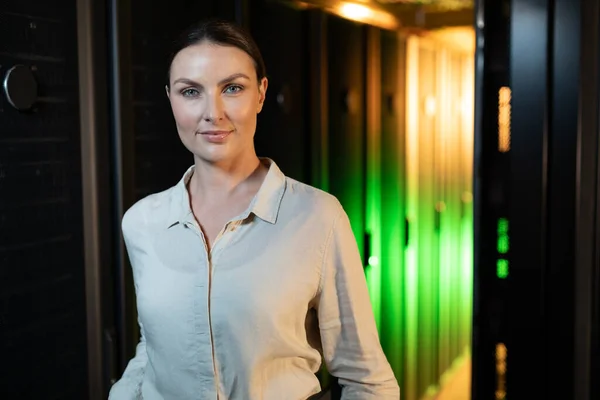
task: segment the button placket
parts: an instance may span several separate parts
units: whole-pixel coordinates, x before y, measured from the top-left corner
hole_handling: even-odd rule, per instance
[[[203,265],[201,265],[195,277],[196,282],[195,286],[198,290],[194,300],[194,331],[198,334],[199,345],[197,350],[198,358],[198,381],[200,385],[199,389],[206,392],[207,397],[212,398],[217,396],[215,391],[207,389],[202,389],[202,387],[212,387],[207,385],[206,377],[208,371],[204,369],[209,367],[212,373],[212,378],[209,382],[213,384],[217,384],[219,380],[218,371],[216,370],[211,315],[211,297],[212,275],[213,263],[204,234],[196,221],[185,221],[181,223],[185,229],[194,233],[200,240],[204,251],[203,258]]]

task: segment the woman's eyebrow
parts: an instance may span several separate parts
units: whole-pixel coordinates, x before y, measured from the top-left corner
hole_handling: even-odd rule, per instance
[[[251,79],[245,74],[243,73],[235,73],[219,81],[219,85],[222,85],[230,82],[238,78],[241,78],[249,80]],[[182,84],[193,86],[202,87],[202,85],[195,81],[187,78],[179,78],[174,81],[174,85],[180,83],[184,83]]]
[[[219,85],[222,85],[226,83],[230,82],[235,79],[239,78],[243,78],[249,80],[251,79],[245,74],[243,73],[235,73],[223,79],[219,82]]]
[[[186,78],[179,78],[174,81],[174,85],[180,83],[181,83],[192,86],[203,86],[198,83],[190,79]]]

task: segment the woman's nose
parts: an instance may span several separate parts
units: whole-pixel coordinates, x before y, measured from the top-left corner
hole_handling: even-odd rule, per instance
[[[210,122],[218,121],[223,119],[224,110],[221,97],[217,95],[208,97],[207,104],[203,118],[205,121]]]

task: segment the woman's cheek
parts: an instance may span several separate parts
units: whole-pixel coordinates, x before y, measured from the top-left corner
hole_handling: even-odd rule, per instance
[[[248,101],[248,99],[239,99],[242,101],[232,102],[230,106],[230,118],[239,124],[244,125],[248,124],[252,124],[254,118],[256,113],[254,102]]]
[[[178,125],[183,129],[187,131],[193,130],[194,131],[196,130],[198,123],[198,114],[199,106],[194,107],[193,102],[188,102],[187,104],[183,102],[179,102],[174,110],[174,114]]]

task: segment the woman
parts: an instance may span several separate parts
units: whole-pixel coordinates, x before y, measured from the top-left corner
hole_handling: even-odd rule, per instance
[[[263,107],[268,84],[261,54],[250,37],[232,23],[210,20],[189,28],[172,57],[166,90],[181,141],[194,156],[194,164],[174,187],[140,200],[126,212],[121,225],[132,266],[136,291],[141,340],[121,379],[111,388],[110,400],[140,399],[303,400],[322,391],[316,375],[323,357],[330,372],[339,379],[344,399],[399,399],[399,388],[381,347],[372,313],[361,261],[347,215],[338,201],[329,194],[286,177],[272,160],[257,157],[253,143],[258,115]]]

